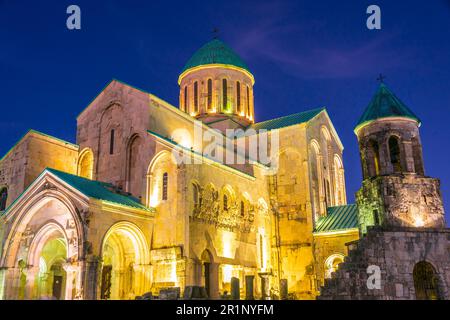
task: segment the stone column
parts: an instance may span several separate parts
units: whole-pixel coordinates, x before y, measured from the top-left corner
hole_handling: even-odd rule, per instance
[[[262,300],[270,300],[270,288],[269,275],[266,273],[259,273],[259,275],[261,279],[261,288]]]
[[[280,282],[280,299],[283,300],[287,300],[288,296],[288,280],[286,279],[281,279]]]
[[[248,300],[254,300],[254,276],[252,275],[249,275],[245,276],[246,295],[245,299]]]
[[[97,256],[91,256],[86,258],[84,265],[85,272],[84,281],[84,299],[89,300],[95,300],[99,298],[98,296],[99,286],[98,284],[99,272],[101,258]]]
[[[37,292],[35,285],[36,279],[39,275],[39,267],[35,267],[31,266],[30,267],[26,269],[26,283],[24,299],[27,300],[31,300],[35,298],[36,298],[36,290]]]
[[[18,298],[18,294],[20,283],[20,269],[18,268],[6,268],[4,272],[4,292],[3,296],[5,300],[13,300]]]
[[[0,268],[0,300],[4,300],[5,288],[5,282],[6,268]]]
[[[73,292],[73,290],[77,291],[77,276],[79,272],[79,266],[75,264],[68,263],[64,263],[63,267],[66,272],[66,277],[65,292],[64,299],[67,300],[73,300],[75,297],[76,293],[75,291],[75,296]]]
[[[210,290],[211,294],[210,299],[215,299],[219,298],[219,276],[218,278],[219,272],[218,273],[219,268],[219,264],[217,263],[210,263],[210,271],[209,269],[210,275],[209,273],[210,279]]]
[[[235,277],[232,277],[231,280],[231,298],[234,300],[240,300],[240,290],[239,279]]]

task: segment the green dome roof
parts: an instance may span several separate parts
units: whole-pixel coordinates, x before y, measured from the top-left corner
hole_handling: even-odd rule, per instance
[[[229,47],[224,43],[218,39],[214,39],[206,44],[198,50],[193,55],[186,64],[182,71],[182,73],[189,69],[200,66],[204,65],[215,64],[220,64],[231,65],[245,70],[250,72],[247,66],[237,54]]]
[[[412,119],[420,123],[419,118],[402,102],[390,91],[384,83],[381,83],[379,88],[375,95],[365,110],[363,114],[360,118],[356,126],[355,130],[363,124],[377,119],[391,117],[403,117],[407,118]]]

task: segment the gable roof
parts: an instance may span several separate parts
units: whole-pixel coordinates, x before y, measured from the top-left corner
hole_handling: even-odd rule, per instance
[[[316,227],[314,231],[316,233],[337,231],[341,231],[351,229],[358,228],[358,209],[356,204],[345,205],[332,207],[327,208],[327,216],[323,217],[317,222]]]
[[[311,120],[321,112],[325,110],[325,108],[318,108],[316,109],[310,110],[290,115],[261,122],[250,125],[247,129],[264,130],[268,130],[277,129],[294,125],[307,122]]]
[[[184,67],[181,73],[182,73],[189,69],[200,66],[205,65],[216,64],[220,64],[234,66],[245,70],[249,72],[249,70],[247,66],[241,58],[228,46],[223,42],[217,39],[213,39],[213,40],[207,43],[197,50],[193,55],[188,61]]]
[[[86,196],[92,198],[117,204],[143,210],[150,211],[150,209],[141,204],[138,199],[126,194],[116,192],[112,184],[88,179],[54,169],[47,168],[44,170],[51,173],[71,186],[79,191]]]
[[[383,83],[381,83],[376,93],[360,118],[356,126],[355,131],[362,125],[375,120],[382,118],[395,117],[403,117],[411,119],[416,121],[420,124],[419,118],[399,99],[395,96],[393,92]]]

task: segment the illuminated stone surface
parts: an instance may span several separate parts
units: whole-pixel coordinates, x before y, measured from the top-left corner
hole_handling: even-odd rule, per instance
[[[360,231],[354,226],[337,230],[315,231],[316,224],[327,215],[328,207],[346,206],[345,178],[342,157],[343,147],[325,109],[318,109],[270,122],[280,124],[275,130],[279,134],[278,171],[272,172],[264,165],[250,162],[226,165],[207,159],[201,164],[177,164],[172,161],[172,150],[184,147],[191,159],[198,159],[205,147],[193,141],[197,130],[202,134],[212,128],[219,130],[257,128],[269,125],[254,123],[253,77],[249,71],[238,66],[201,64],[180,75],[180,109],[172,106],[154,95],[116,80],[110,82],[77,118],[77,146],[33,131],[29,133],[0,161],[0,191],[8,190],[7,207],[0,217],[0,299],[133,299],[137,296],[161,295],[167,298],[178,296],[204,296],[205,291],[211,299],[232,291],[231,280],[239,281],[239,297],[278,298],[315,299],[324,280],[337,270],[348,253],[346,243],[359,239]],[[385,184],[393,184],[401,196],[421,210],[426,207],[430,215],[413,220],[425,226],[442,226],[443,222],[437,180],[421,176],[394,175],[369,182],[364,174],[366,187],[358,198],[362,226],[372,225],[366,214],[373,202],[380,201],[379,193],[370,193]],[[414,149],[405,141],[405,168],[420,168],[420,163],[412,155],[422,152],[414,139]],[[46,166],[78,176],[78,183],[70,183],[73,178],[46,169]],[[410,124],[395,129],[402,134],[414,133],[415,127]],[[397,203],[392,199],[392,211],[398,219],[403,218]],[[396,295],[405,295],[407,284],[394,286]],[[417,191],[423,195],[421,199],[411,199]],[[379,161],[379,168],[384,168],[384,158]],[[88,188],[101,188],[100,194]],[[227,79],[225,96],[223,79]],[[367,125],[361,132],[374,128]],[[208,78],[211,82],[209,95]]]

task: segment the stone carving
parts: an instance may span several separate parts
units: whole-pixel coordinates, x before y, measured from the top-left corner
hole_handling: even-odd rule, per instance
[[[57,190],[57,187],[52,184],[48,182],[45,182],[44,186],[43,184],[43,189],[46,190]]]
[[[199,191],[201,195],[197,205],[195,205],[193,212],[193,217],[195,220],[214,225],[217,228],[221,228],[231,230],[231,231],[238,230],[242,232],[250,232],[254,219],[254,206],[250,204],[247,204],[248,207],[244,216],[241,216],[239,202],[229,198],[228,208],[224,210],[219,199],[219,193],[215,190],[207,187]]]
[[[34,231],[31,228],[27,228],[24,232],[22,236],[23,245],[28,248],[30,246],[35,235]]]

